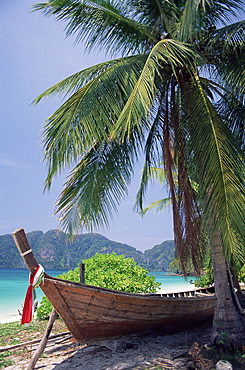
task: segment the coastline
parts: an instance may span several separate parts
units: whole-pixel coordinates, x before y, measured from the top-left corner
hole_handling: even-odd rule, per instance
[[[10,323],[20,321],[21,317],[19,314],[15,314],[17,315],[4,315],[0,316],[0,324]]]

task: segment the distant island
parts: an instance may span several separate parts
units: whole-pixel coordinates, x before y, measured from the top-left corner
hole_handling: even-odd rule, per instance
[[[68,235],[59,230],[50,230],[44,234],[42,231],[33,231],[26,234],[31,247],[38,262],[46,269],[57,269],[68,270],[77,267],[78,263],[93,256],[97,253],[115,253],[127,257],[134,258],[137,264],[144,267],[150,271],[168,271],[170,263],[174,257],[174,240],[165,241],[144,252],[139,251],[135,248],[126,244],[113,241],[98,233],[89,233],[76,235],[71,243],[69,240]],[[24,268],[25,266],[16,247],[11,234],[0,235],[0,268]]]

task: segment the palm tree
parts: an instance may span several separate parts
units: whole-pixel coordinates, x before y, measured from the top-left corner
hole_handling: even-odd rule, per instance
[[[70,168],[70,176],[57,202],[56,211],[60,216],[63,227],[73,234],[79,227],[94,228],[108,224],[118,205],[125,196],[137,161],[142,154],[145,159],[139,202],[141,207],[152,166],[163,161],[167,176],[173,211],[175,244],[183,266],[191,255],[196,268],[199,260],[203,220],[208,231],[212,249],[216,292],[216,306],[212,337],[214,343],[240,349],[245,342],[245,323],[240,306],[234,295],[227,262],[232,258],[244,262],[244,210],[245,206],[244,175],[244,111],[245,76],[244,45],[245,21],[230,23],[244,6],[243,0],[99,0],[89,1],[52,0],[38,5],[34,8],[65,22],[67,35],[76,34],[77,43],[82,40],[88,49],[96,47],[105,49],[110,56],[114,54],[116,58],[88,68],[69,77],[47,90],[36,99],[37,104],[43,97],[55,94],[64,94],[67,100],[45,122],[43,134],[44,157],[48,164],[48,172],[45,188],[50,188],[53,178],[66,168]],[[199,183],[198,194],[192,189],[191,182]],[[173,174],[178,173],[177,186]]]

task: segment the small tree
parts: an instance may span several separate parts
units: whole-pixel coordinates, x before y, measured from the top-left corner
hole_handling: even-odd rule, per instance
[[[157,291],[161,284],[156,282],[154,277],[147,275],[148,271],[144,268],[139,266],[132,258],[125,258],[124,255],[116,255],[115,253],[109,254],[97,254],[93,257],[84,261],[85,267],[85,282],[92,285],[133,293],[153,293]]]
[[[116,255],[115,253],[109,254],[100,254],[96,253],[96,255],[82,262],[85,264],[85,280],[86,284],[122,291],[134,293],[153,293],[157,291],[161,284],[155,281],[155,277],[147,275],[148,271],[144,268],[137,265],[133,258],[125,258],[124,255]],[[37,310],[37,319],[44,319],[48,318],[52,308],[51,304],[45,296],[42,299],[40,307]],[[80,269],[79,266],[57,277],[67,280],[76,282],[80,282]]]

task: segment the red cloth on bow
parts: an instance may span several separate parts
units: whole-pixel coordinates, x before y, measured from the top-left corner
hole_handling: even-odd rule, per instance
[[[24,304],[22,315],[21,324],[27,324],[31,322],[33,317],[34,311],[34,303],[33,284],[34,278],[37,272],[39,267],[38,267],[33,275],[31,273],[29,276],[29,285],[27,290],[25,299]]]

